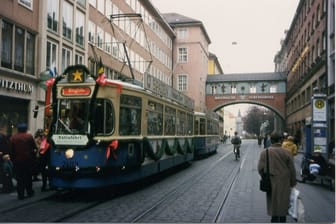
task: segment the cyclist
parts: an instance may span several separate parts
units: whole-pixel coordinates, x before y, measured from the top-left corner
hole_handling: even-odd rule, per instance
[[[237,132],[238,131],[234,132],[234,136],[231,138],[231,142],[234,146],[234,151],[236,147],[237,150],[237,155],[239,159],[240,157],[240,150],[241,140],[240,135],[239,137]]]

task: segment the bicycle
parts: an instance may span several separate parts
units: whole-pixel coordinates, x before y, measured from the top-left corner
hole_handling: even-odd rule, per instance
[[[240,154],[239,149],[240,151],[240,145],[238,144],[234,144],[233,143],[234,147],[233,151],[235,155],[235,160],[238,160],[240,158]]]

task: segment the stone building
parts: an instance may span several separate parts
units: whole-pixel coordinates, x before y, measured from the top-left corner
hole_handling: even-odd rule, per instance
[[[15,133],[17,124],[21,122],[25,122],[29,124],[30,129],[35,129],[36,125],[33,121],[33,111],[37,103],[39,93],[36,82],[38,78],[38,68],[40,64],[40,57],[38,51],[41,46],[38,41],[39,37],[39,22],[40,0],[19,0],[17,1],[1,1],[0,14],[0,22],[1,26],[0,37],[0,48],[1,50],[0,65],[0,127],[8,134]]]
[[[334,5],[333,1],[321,0],[300,0],[294,17],[289,30],[285,31],[285,39],[281,41],[281,49],[275,57],[274,61],[276,65],[274,70],[288,73],[287,74],[286,119],[287,132],[301,137],[302,142],[305,138],[306,127],[310,124],[312,117],[312,110],[311,99],[315,91],[328,95],[329,100],[328,123],[329,131],[328,129],[329,137],[335,134],[334,119],[335,114],[334,107],[334,82],[335,72],[329,67],[334,61],[334,26],[330,26],[334,23]]]

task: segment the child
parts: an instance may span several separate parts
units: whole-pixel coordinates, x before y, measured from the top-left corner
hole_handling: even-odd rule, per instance
[[[10,158],[9,154],[5,154],[3,157],[2,172],[3,170],[3,187],[2,192],[5,193],[10,193],[14,190],[13,181],[12,183],[13,173],[13,164]]]

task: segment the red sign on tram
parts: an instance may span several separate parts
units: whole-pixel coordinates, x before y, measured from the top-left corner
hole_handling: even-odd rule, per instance
[[[89,96],[91,93],[91,89],[88,87],[64,87],[66,88],[62,88],[61,94],[64,96]]]

